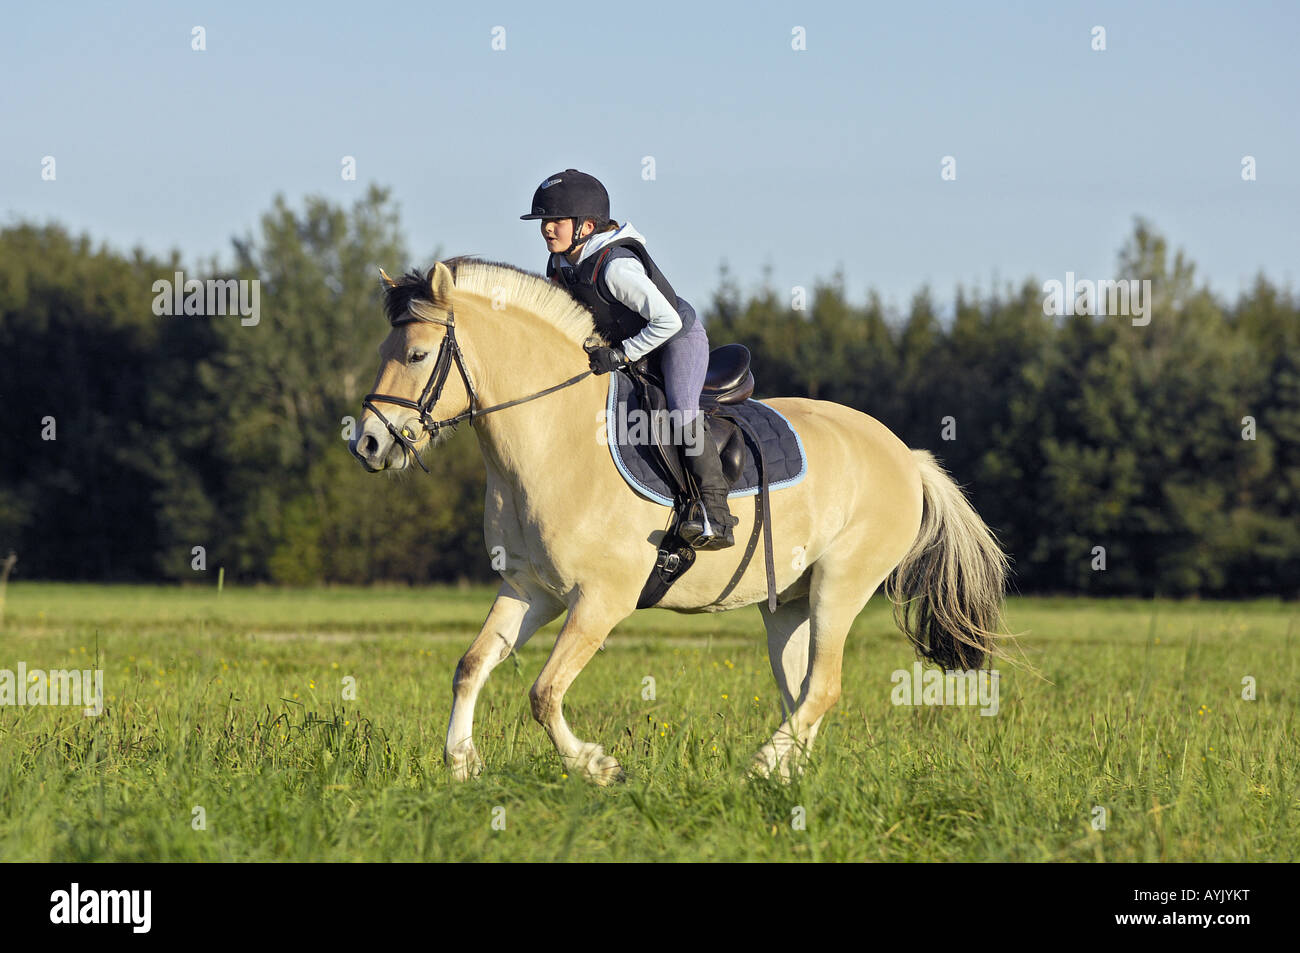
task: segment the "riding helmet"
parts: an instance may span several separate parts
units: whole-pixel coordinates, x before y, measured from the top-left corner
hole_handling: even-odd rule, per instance
[[[532,220],[558,218],[591,219],[601,222],[609,219],[609,197],[607,191],[600,181],[593,176],[574,169],[568,169],[550,176],[538,186],[533,196],[531,213],[520,216],[521,220]]]

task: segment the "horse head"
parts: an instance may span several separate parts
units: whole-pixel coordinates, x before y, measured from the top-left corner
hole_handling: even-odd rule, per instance
[[[380,269],[385,288],[385,310],[392,329],[378,350],[381,362],[372,392],[363,401],[364,411],[348,448],[370,472],[405,469],[411,456],[423,467],[418,455],[422,448],[439,443],[446,437],[444,430],[469,414],[475,400],[455,331],[453,301],[454,275],[448,266],[438,261],[425,275],[413,270],[395,281]]]

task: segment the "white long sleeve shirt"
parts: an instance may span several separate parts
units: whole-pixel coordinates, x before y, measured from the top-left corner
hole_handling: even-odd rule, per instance
[[[612,258],[605,266],[604,277],[610,292],[619,302],[645,319],[648,325],[638,333],[622,341],[619,345],[630,362],[638,360],[667,341],[681,329],[681,319],[673,302],[669,302],[650,279],[640,261],[633,257]],[[577,264],[598,253],[607,243],[630,236],[646,245],[645,238],[628,222],[615,231],[600,233],[587,240],[581,250]],[[552,265],[556,270],[571,267],[564,255],[553,254]]]

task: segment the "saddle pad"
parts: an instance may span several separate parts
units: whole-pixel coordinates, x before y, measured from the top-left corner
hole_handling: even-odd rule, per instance
[[[648,433],[648,427],[637,424],[645,419],[632,379],[620,370],[610,374],[604,433],[616,466],[630,487],[649,499],[664,506],[673,506],[673,482],[666,472],[655,447],[641,436]],[[778,411],[756,400],[750,399],[742,404],[728,405],[721,413],[740,419],[757,437],[762,446],[770,491],[800,483],[806,474],[807,462],[800,438],[788,421]],[[742,431],[745,447],[743,470],[728,498],[757,495],[761,484],[751,436]]]

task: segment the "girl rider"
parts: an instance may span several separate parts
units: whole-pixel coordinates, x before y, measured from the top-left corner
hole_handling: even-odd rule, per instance
[[[572,168],[548,177],[535,191],[531,212],[520,219],[541,221],[541,232],[550,253],[545,274],[592,311],[596,329],[614,346],[594,348],[590,355],[591,370],[602,375],[649,355],[662,372],[669,411],[683,422],[683,444],[702,452],[681,454],[699,488],[703,512],[696,506],[678,530],[696,549],[721,549],[734,545],[732,528],[737,522],[730,512],[720,459],[713,440],[703,432],[704,422],[698,406],[708,364],[709,346],[706,331],[689,303],[677,296],[646,250],[644,237],[628,223],[621,226],[609,218],[609,195],[598,179]]]

